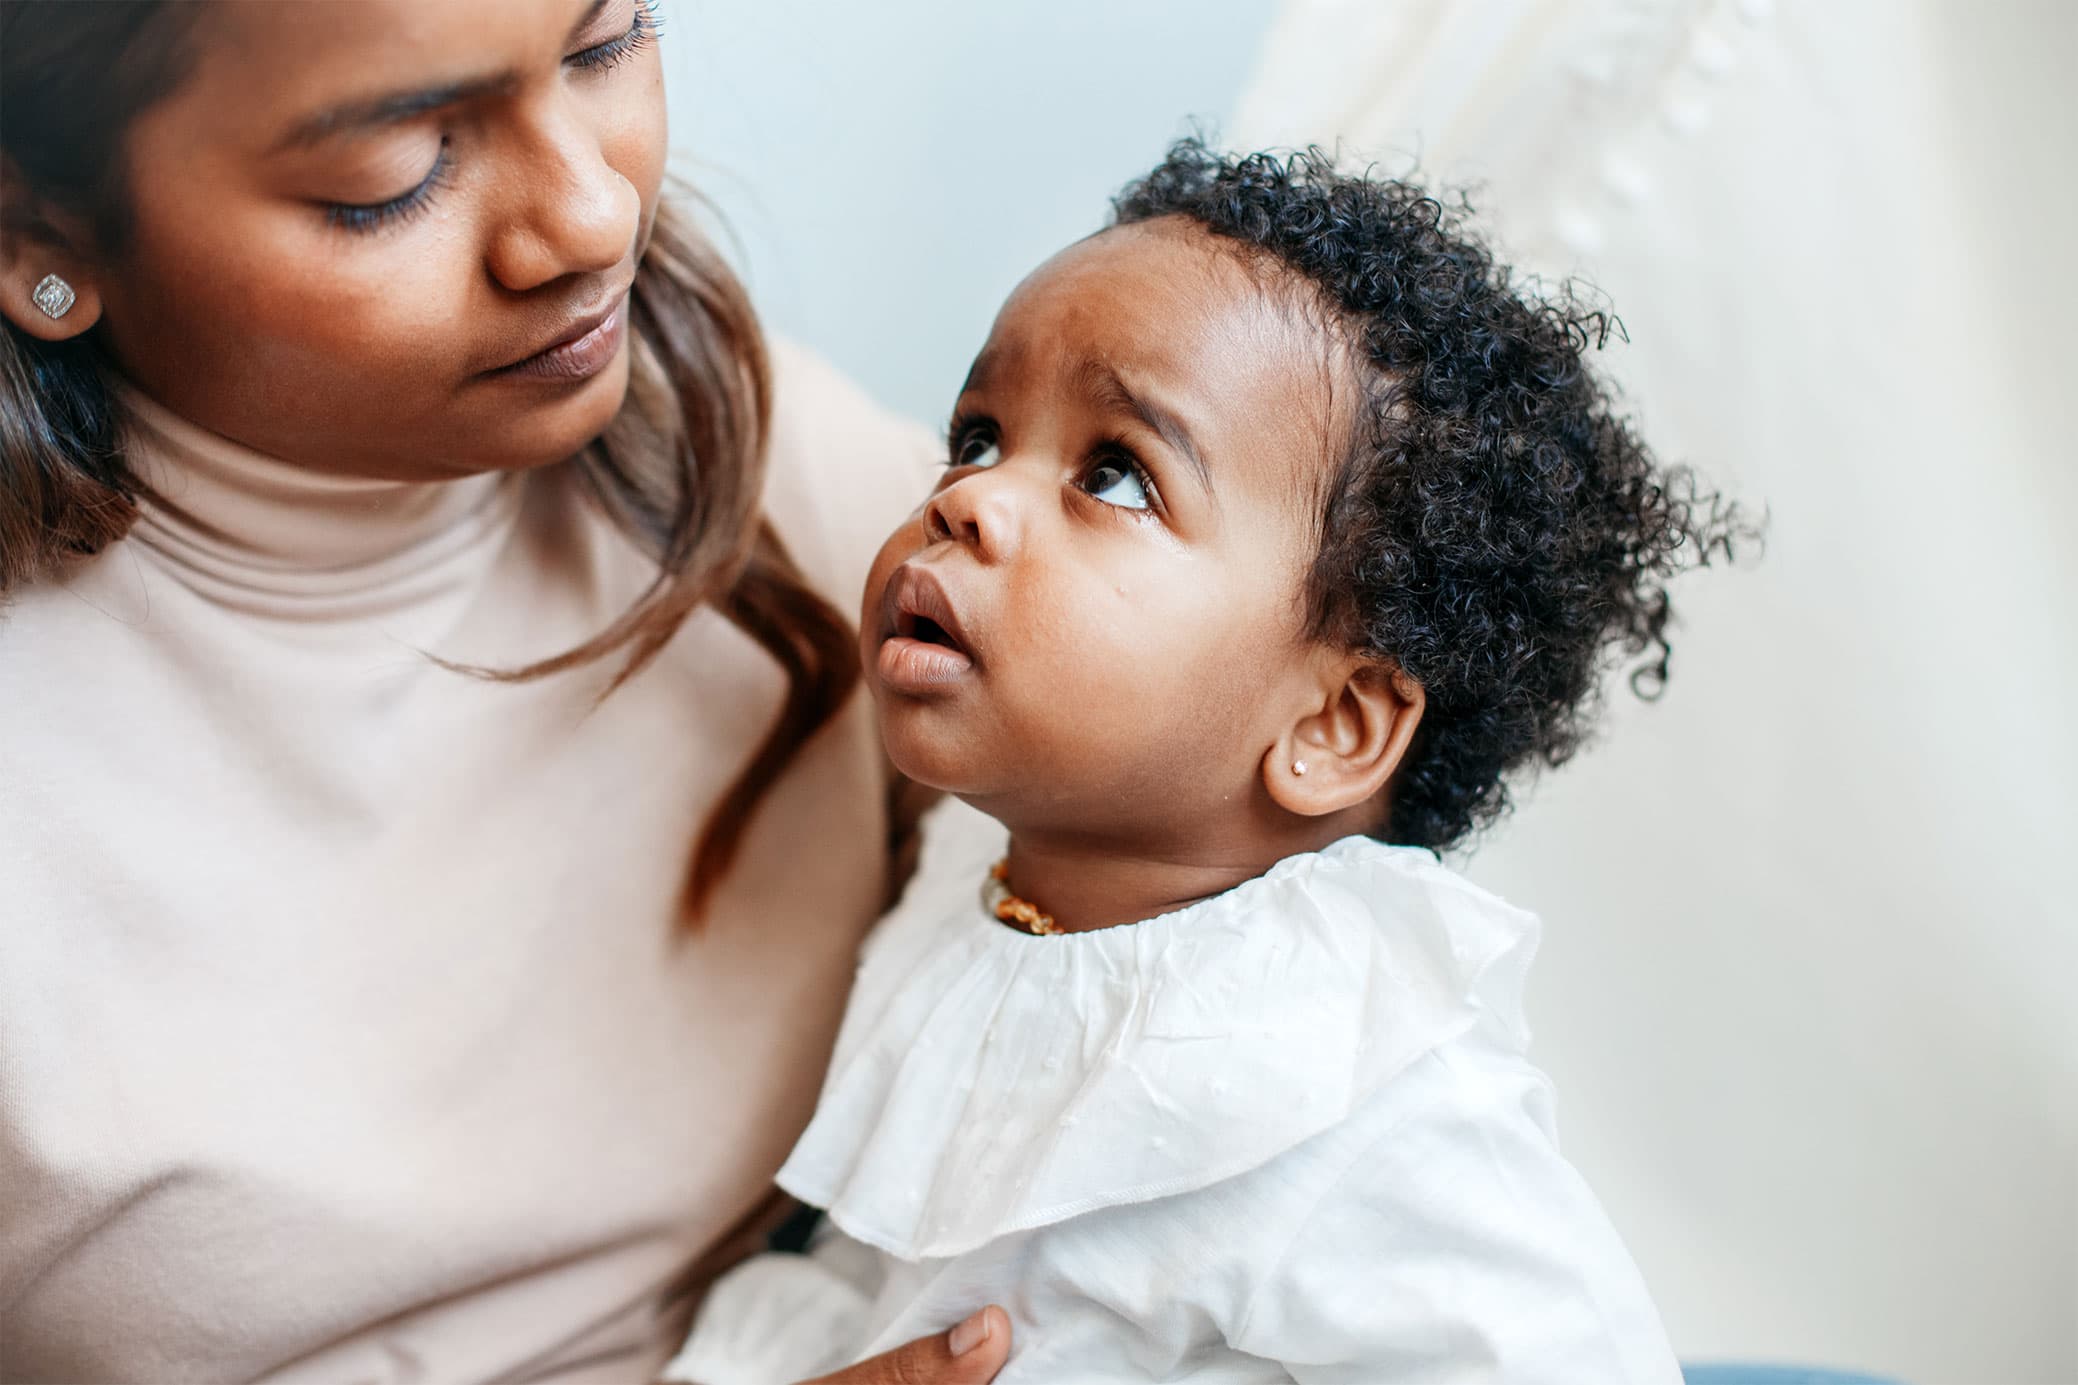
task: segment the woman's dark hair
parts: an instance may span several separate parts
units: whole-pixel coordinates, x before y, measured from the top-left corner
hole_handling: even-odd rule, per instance
[[[1757,533],[1736,507],[1700,490],[1688,469],[1659,467],[1582,360],[1618,324],[1567,288],[1545,296],[1518,285],[1462,220],[1471,210],[1461,197],[1449,207],[1410,183],[1341,172],[1319,148],[1286,155],[1223,156],[1189,139],[1115,201],[1115,225],[1178,216],[1307,283],[1351,346],[1365,393],[1345,455],[1325,487],[1320,547],[1307,593],[1315,632],[1391,665],[1423,686],[1427,710],[1390,787],[1385,839],[1442,850],[1506,811],[1509,773],[1531,763],[1556,766],[1577,751],[1595,720],[1602,672],[1611,661],[1633,663],[1633,687],[1656,696],[1669,669],[1667,579]]]
[[[529,680],[620,654],[609,693],[650,663],[693,610],[709,604],[768,651],[785,670],[788,691],[779,717],[747,766],[712,811],[689,862],[686,887],[689,921],[732,862],[751,812],[807,740],[840,708],[859,677],[855,642],[847,620],[808,586],[761,509],[771,398],[770,368],[756,319],[740,284],[714,250],[669,203],[660,209],[631,296],[633,370],[628,401],[608,431],[571,460],[606,513],[658,563],[655,579],[631,608],[584,644],[525,668],[486,674],[507,681]],[[122,143],[130,122],[184,79],[198,5],[169,0],[0,0],[0,149],[13,189],[30,193],[0,208],[9,235],[38,230],[37,219],[55,211],[90,229],[100,253],[119,254],[128,230]],[[121,421],[107,363],[89,336],[53,345],[8,325],[0,349],[0,600],[25,583],[47,579],[123,537],[138,514],[139,483],[121,455]]]

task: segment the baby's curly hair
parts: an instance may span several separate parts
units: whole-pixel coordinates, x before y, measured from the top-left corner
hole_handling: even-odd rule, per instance
[[[1624,663],[1640,696],[1656,697],[1669,669],[1667,580],[1758,533],[1736,506],[1701,490],[1689,469],[1660,467],[1582,359],[1621,324],[1566,285],[1552,295],[1519,285],[1464,222],[1471,208],[1461,196],[1448,206],[1414,184],[1341,172],[1322,150],[1226,157],[1189,138],[1114,201],[1115,226],[1180,216],[1308,280],[1352,342],[1366,391],[1347,457],[1330,483],[1308,598],[1316,632],[1395,666],[1424,687],[1427,710],[1391,788],[1385,840],[1443,850],[1507,811],[1511,771],[1568,760],[1593,727],[1604,668]]]

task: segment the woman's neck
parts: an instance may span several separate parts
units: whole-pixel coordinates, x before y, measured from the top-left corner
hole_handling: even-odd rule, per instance
[[[493,507],[506,478],[492,473],[444,483],[383,480],[328,474],[262,454],[188,422],[135,389],[126,387],[119,392],[125,415],[125,458],[147,489],[146,530],[201,563],[276,572],[345,573],[387,564],[430,546],[447,546],[458,528],[468,528]]]

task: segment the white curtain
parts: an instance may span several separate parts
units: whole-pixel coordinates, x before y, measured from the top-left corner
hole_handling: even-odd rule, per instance
[[[2072,6],[1872,0],[1651,4],[1606,0],[1287,0],[1225,143],[1246,148],[1317,141],[1475,191],[1507,257],[1548,275],[1579,273],[1609,294],[1632,339],[1603,353],[1649,440],[1773,513],[1768,551],[1755,566],[1685,580],[1668,695],[1646,708],[1617,693],[1605,743],[1534,788],[1526,807],[1469,860],[1472,873],[1546,915],[1548,940],[1532,999],[1541,1056],[1560,1082],[1560,1130],[1637,1252],[1684,1357],[1778,1359],[1887,1371],[1923,1384],[2078,1380],[2078,662],[2071,401],[2078,400],[2072,170],[2078,159],[2065,66],[2078,52]]]

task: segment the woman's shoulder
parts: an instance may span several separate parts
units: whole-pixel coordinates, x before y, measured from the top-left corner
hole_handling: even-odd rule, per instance
[[[893,528],[921,502],[930,487],[940,447],[929,428],[881,406],[839,369],[800,344],[776,338],[771,344],[774,396],[765,509],[807,577],[843,611],[854,611],[874,554]]]

